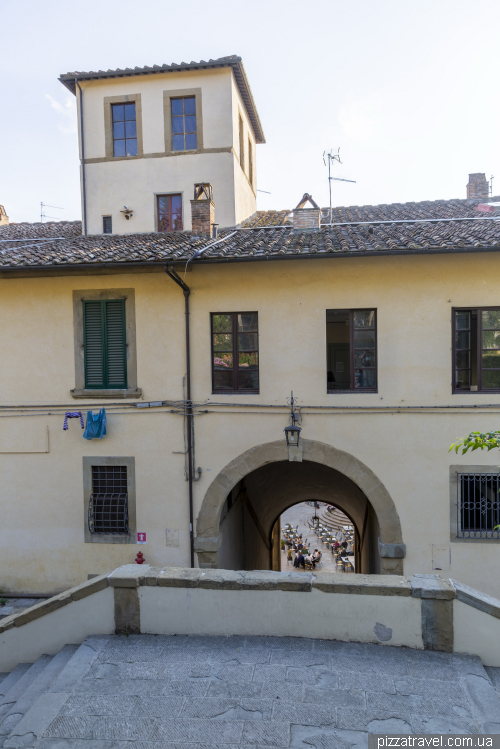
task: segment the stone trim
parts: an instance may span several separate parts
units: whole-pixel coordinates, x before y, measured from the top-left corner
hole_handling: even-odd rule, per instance
[[[104,97],[105,149],[106,157],[100,160],[105,161],[131,160],[143,158],[142,110],[141,93],[125,95]],[[113,154],[113,142],[111,104],[127,103],[128,102],[135,102],[136,108],[136,117],[137,139],[138,155],[134,156],[115,157]],[[86,159],[84,163],[89,163]]]
[[[73,320],[74,342],[75,378],[75,388],[69,392],[74,398],[89,397],[133,398],[142,396],[142,390],[137,387],[137,356],[136,335],[135,290],[130,288],[116,288],[114,289],[86,289],[73,291]],[[125,318],[127,361],[127,390],[89,390],[85,388],[84,351],[83,308],[82,300],[110,300],[113,299],[125,299]],[[104,391],[107,395],[101,395]]]
[[[108,575],[99,575],[81,584],[58,595],[43,601],[17,614],[7,617],[0,621],[0,634],[5,631],[15,626],[18,627],[33,621],[62,607],[74,601],[78,601],[88,596],[98,592],[108,587]]]
[[[164,134],[165,142],[165,155],[172,153],[181,154],[192,154],[203,150],[203,126],[202,103],[202,88],[191,88],[189,89],[176,89],[163,91]],[[197,143],[197,150],[172,151],[171,107],[171,98],[180,98],[189,97],[194,96],[196,101]]]
[[[454,580],[449,579],[455,591],[457,600],[494,617],[500,619],[500,600],[462,584]]]
[[[142,158],[161,158],[188,155],[208,154],[231,153],[237,159],[236,153],[233,147],[229,146],[230,147],[210,148],[205,148],[186,151],[156,152],[147,153],[143,154]],[[103,163],[109,160],[105,157],[97,157],[85,159],[85,164]],[[114,157],[112,161],[136,159],[139,157]],[[252,186],[252,190],[256,193]]]
[[[457,464],[455,465],[450,465],[450,478],[449,482],[450,494],[450,540],[452,543],[481,544],[500,544],[500,539],[494,538],[463,538],[457,537],[458,528],[457,517],[457,486],[458,482],[457,477],[457,473],[489,473],[498,474],[499,470],[498,464],[494,465],[463,465]]]
[[[83,485],[84,539],[85,543],[122,544],[136,544],[136,495],[135,472],[135,457],[101,456],[83,456]],[[129,521],[129,534],[94,534],[90,532],[88,525],[88,510],[92,488],[92,466],[107,466],[127,466],[127,474],[128,509]]]
[[[312,587],[326,593],[354,594],[361,595],[399,596],[408,597],[412,596],[412,587],[409,579],[395,575],[378,575],[352,574],[344,576],[337,573],[325,572],[316,572]]]

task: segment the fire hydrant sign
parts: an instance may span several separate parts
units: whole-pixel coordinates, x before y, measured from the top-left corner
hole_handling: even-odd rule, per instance
[[[146,544],[146,533],[144,532],[138,532],[137,535],[137,544]]]

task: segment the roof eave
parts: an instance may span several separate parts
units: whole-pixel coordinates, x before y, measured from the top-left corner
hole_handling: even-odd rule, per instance
[[[154,74],[175,72],[179,71],[228,67],[232,69],[254,132],[256,142],[260,144],[265,143],[265,138],[257,109],[241,57],[234,57],[228,60],[213,61],[202,64],[198,63],[191,63],[183,65],[126,69],[122,71],[108,71],[77,75],[61,75],[58,79],[72,94],[76,96],[76,80],[83,81],[96,80],[106,78],[120,78]]]

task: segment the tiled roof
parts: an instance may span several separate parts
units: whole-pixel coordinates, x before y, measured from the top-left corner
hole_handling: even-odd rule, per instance
[[[474,210],[479,201],[453,200],[416,203],[335,208],[333,212],[334,226],[324,225],[318,230],[298,231],[287,220],[289,211],[259,212],[249,219],[245,226],[236,230],[226,229],[220,232],[217,243],[198,257],[193,262],[241,261],[306,257],[335,257],[349,255],[364,256],[390,253],[457,252],[468,250],[500,250],[500,220],[496,221]],[[165,263],[187,261],[198,250],[214,242],[185,232],[82,236],[80,222],[61,222],[48,224],[14,224],[0,228],[0,269],[55,266]],[[323,217],[328,219],[329,209],[323,209]],[[49,239],[56,236],[63,239]]]
[[[103,78],[119,78],[160,73],[178,72],[185,70],[209,69],[219,67],[231,67],[233,71],[237,85],[251,121],[257,143],[266,143],[262,127],[255,103],[242,61],[242,58],[236,55],[230,55],[224,57],[203,61],[186,63],[184,62],[149,66],[101,71],[90,71],[86,72],[78,71],[70,72],[60,75],[59,79],[72,93],[76,94],[75,79],[82,80],[91,80]]]

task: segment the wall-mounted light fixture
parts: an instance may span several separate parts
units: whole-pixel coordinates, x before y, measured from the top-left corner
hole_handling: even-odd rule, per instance
[[[293,395],[293,391],[292,390],[290,400],[290,407],[291,411],[290,416],[291,420],[291,424],[284,429],[286,441],[288,447],[298,447],[300,439],[300,435],[301,429],[297,424],[297,414],[294,408],[296,400]]]
[[[123,215],[124,213],[124,217],[128,220],[133,217],[133,210],[126,206],[124,206],[124,209],[120,211]]]

